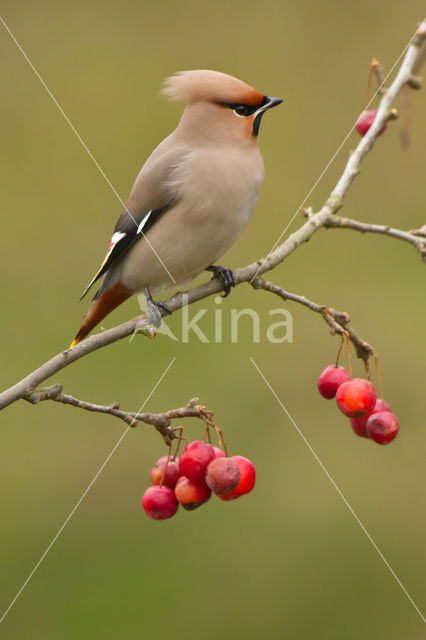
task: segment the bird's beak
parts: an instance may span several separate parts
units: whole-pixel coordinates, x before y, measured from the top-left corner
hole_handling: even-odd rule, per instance
[[[258,110],[263,112],[278,105],[282,103],[284,101],[280,98],[276,97],[271,97],[265,96],[265,104]]]
[[[273,107],[277,106],[282,103],[282,99],[276,97],[272,97],[264,96],[262,105],[257,110],[254,115],[254,119],[252,133],[253,137],[257,137],[259,130],[261,120],[265,112],[269,109]]]

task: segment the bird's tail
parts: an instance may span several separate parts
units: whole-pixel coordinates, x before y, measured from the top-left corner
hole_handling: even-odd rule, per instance
[[[95,326],[114,309],[131,296],[133,292],[128,289],[118,282],[117,284],[103,293],[97,298],[93,302],[89,310],[84,319],[79,331],[70,346],[72,348],[84,339]]]

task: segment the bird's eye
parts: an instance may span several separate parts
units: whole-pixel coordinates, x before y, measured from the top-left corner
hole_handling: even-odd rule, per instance
[[[256,107],[254,107],[242,104],[237,104],[239,105],[235,105],[234,109],[233,109],[236,114],[240,116],[248,116],[253,114],[256,109]]]
[[[231,109],[237,115],[241,117],[245,117],[253,115],[264,103],[256,106],[248,105],[241,103],[231,103],[217,102],[220,106]]]

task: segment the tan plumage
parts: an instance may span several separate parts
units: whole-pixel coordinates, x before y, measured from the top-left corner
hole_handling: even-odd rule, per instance
[[[94,280],[105,272],[102,284],[72,346],[84,338],[100,321],[126,298],[146,287],[153,293],[188,282],[220,258],[233,243],[246,225],[253,211],[263,179],[263,163],[257,142],[257,132],[263,112],[282,101],[265,96],[240,80],[219,72],[203,70],[181,72],[166,80],[162,91],[170,100],[181,100],[189,102],[175,131],[159,144],[148,159],[137,177],[112,237],[110,253]]]

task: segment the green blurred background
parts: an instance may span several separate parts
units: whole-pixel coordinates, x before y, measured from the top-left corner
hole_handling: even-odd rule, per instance
[[[289,290],[349,312],[357,331],[378,349],[386,398],[400,419],[401,433],[393,444],[385,448],[356,437],[333,403],[322,400],[316,389],[316,376],[335,356],[338,343],[318,316],[288,303],[294,322],[293,344],[253,344],[249,322],[241,321],[240,342],[230,344],[228,311],[253,306],[267,325],[269,309],[281,306],[272,296],[241,285],[224,303],[224,344],[178,343],[165,338],[125,340],[86,358],[53,377],[71,394],[100,404],[119,400],[125,409],[137,410],[174,355],[177,360],[147,405],[154,412],[182,405],[195,394],[214,412],[232,451],[254,459],[259,477],[253,495],[226,505],[215,499],[195,513],[180,512],[171,521],[155,522],[143,515],[140,502],[153,462],[166,451],[160,436],[148,425],[130,431],[1,626],[0,636],[10,639],[133,638],[214,638],[417,639],[424,636],[423,622],[248,359],[253,357],[419,607],[425,609],[425,457],[424,392],[426,371],[424,269],[414,247],[382,236],[364,236],[348,231],[322,231],[273,272],[272,279]],[[231,73],[286,102],[264,118],[260,138],[266,169],[265,182],[254,217],[242,237],[221,262],[232,268],[246,264],[267,253],[364,107],[370,59],[374,54],[388,70],[408,41],[424,11],[424,2],[276,2],[170,2],[15,2],[4,0],[2,15],[122,197],[126,196],[137,172],[154,146],[174,128],[182,108],[159,97],[161,79],[179,69],[212,68]],[[0,258],[2,275],[1,388],[8,386],[69,344],[88,305],[77,300],[100,260],[121,207],[5,30],[0,28],[1,84],[1,170],[3,225]],[[20,402],[1,414],[1,610],[6,608],[124,430],[121,422],[47,402],[35,407]],[[345,203],[344,215],[412,230],[425,223],[425,91],[412,95],[410,149],[401,150],[399,121],[391,124],[366,162]],[[349,152],[359,141],[354,133],[306,204],[319,208],[341,172]],[[108,328],[137,314],[137,300],[129,301],[103,323]],[[209,318],[199,324],[211,338],[215,302],[212,298],[190,309],[209,308]],[[185,421],[186,435],[192,439],[202,435],[198,421]],[[167,324],[178,334],[181,318],[178,312]]]

